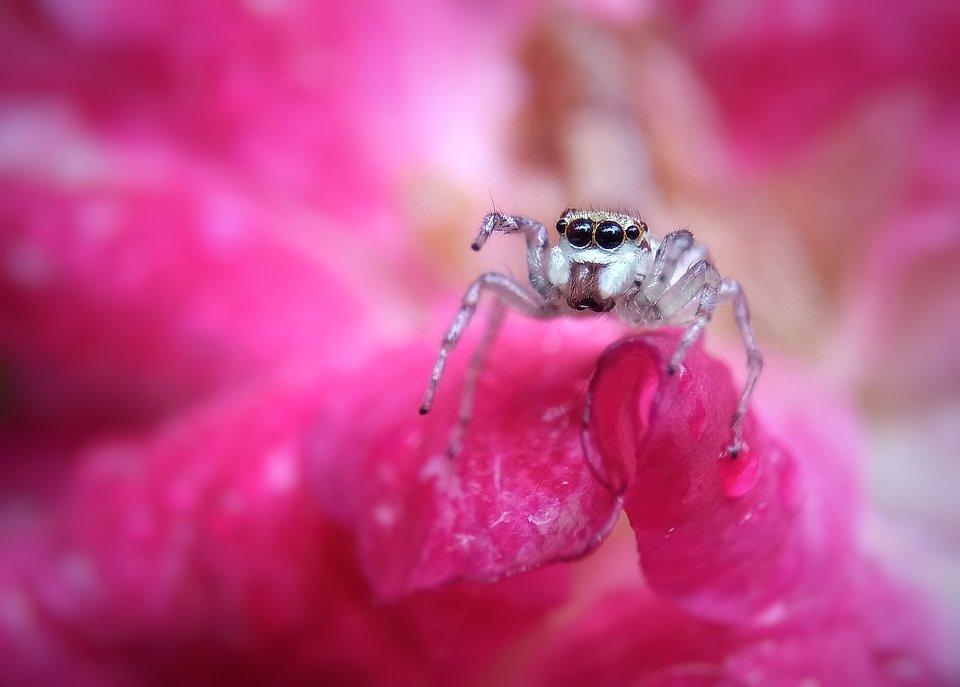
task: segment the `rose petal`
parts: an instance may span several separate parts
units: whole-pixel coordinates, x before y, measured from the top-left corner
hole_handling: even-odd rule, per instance
[[[202,394],[300,357],[323,355],[334,331],[343,331],[359,320],[360,306],[330,271],[268,230],[261,216],[246,202],[214,183],[201,180],[95,184],[80,190],[10,178],[0,194],[0,253],[5,268],[0,275],[0,296],[6,305],[0,317],[0,351],[9,370],[14,412],[48,423],[54,419],[90,430],[103,422],[141,422]]]
[[[666,375],[666,364],[677,343],[676,334],[661,333],[619,343],[604,354],[591,385],[589,440],[599,453],[598,471],[624,490],[624,506],[635,532],[645,577],[652,588],[704,617],[742,622],[768,622],[793,613],[831,593],[822,580],[841,575],[854,550],[853,532],[859,504],[853,478],[851,447],[842,412],[836,419],[827,414],[808,421],[761,425],[751,414],[744,425],[748,450],[732,461],[724,451],[730,440],[730,420],[739,390],[732,382],[726,365],[705,355],[700,347],[692,350],[677,378]],[[795,379],[783,385],[783,392],[802,383]]]
[[[618,518],[619,502],[593,476],[583,459],[579,434],[584,390],[603,338],[604,329],[576,330],[570,324],[513,323],[495,345],[477,391],[473,420],[461,454],[451,461],[445,455],[449,434],[456,420],[459,388],[466,355],[457,351],[432,414],[422,419],[416,413],[435,353],[433,346],[413,346],[372,360],[361,373],[340,382],[341,396],[335,408],[327,408],[319,432],[315,477],[325,502],[356,530],[364,571],[379,594],[388,597],[461,579],[487,581],[563,559],[581,556],[596,546]]]
[[[913,596],[889,593],[882,579],[868,575],[847,590],[850,596],[823,615],[799,625],[749,628],[713,623],[688,613],[640,588],[625,588],[607,595],[562,630],[517,685],[561,687],[588,684],[598,687],[641,685],[645,687],[735,687],[758,684],[781,687],[809,684],[829,686],[854,685],[869,687],[929,687],[952,684],[928,648],[934,632]],[[881,637],[873,629],[878,621],[891,630]],[[888,621],[895,613],[899,628]]]
[[[960,206],[952,199],[944,202],[911,202],[880,231],[876,234],[866,248],[863,261],[854,271],[836,363],[839,373],[849,377],[871,404],[888,412],[913,408],[941,399],[952,399],[960,380],[960,361],[955,353],[960,342],[960,303],[954,296],[960,283],[960,231]],[[944,142],[944,150],[953,144]]]
[[[716,100],[723,120],[746,158],[765,163],[799,151],[805,143],[857,109],[899,88],[921,89],[938,101],[956,96],[958,83],[953,66],[958,58],[957,39],[960,34],[960,14],[953,3],[933,2],[900,3],[879,14],[874,4],[863,0],[829,4],[814,8],[793,6],[789,1],[757,3],[734,10],[718,0],[695,0],[670,7],[681,17],[681,33]]]
[[[304,481],[303,450],[319,407],[335,388],[302,370],[243,394],[234,394],[180,419],[155,436],[93,448],[78,459],[80,470],[69,481],[52,524],[5,525],[0,549],[0,681],[6,684],[143,684],[148,681],[170,684],[453,684],[479,673],[504,644],[539,621],[547,610],[564,599],[569,581],[565,570],[546,570],[488,587],[452,586],[388,604],[376,601],[358,572],[355,540],[321,513]]]

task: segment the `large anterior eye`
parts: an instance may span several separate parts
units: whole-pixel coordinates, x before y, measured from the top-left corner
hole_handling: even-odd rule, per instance
[[[570,223],[567,228],[566,233],[566,237],[570,244],[578,248],[585,248],[591,243],[592,237],[592,222],[586,218],[580,218]]]
[[[598,225],[596,233],[596,240],[599,247],[605,249],[609,250],[617,248],[623,243],[624,237],[624,232],[622,227],[616,222],[611,220],[607,220]]]

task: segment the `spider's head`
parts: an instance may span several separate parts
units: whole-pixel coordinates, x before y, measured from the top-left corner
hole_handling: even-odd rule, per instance
[[[641,258],[650,252],[646,224],[640,220],[624,214],[601,211],[583,211],[568,208],[555,224],[561,240],[551,253],[549,276],[551,283],[563,291],[569,306],[578,310],[609,311],[615,306],[617,299],[634,283]]]

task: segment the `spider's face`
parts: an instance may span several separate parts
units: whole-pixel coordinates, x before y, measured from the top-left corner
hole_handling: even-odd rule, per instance
[[[647,228],[644,222],[626,215],[597,211],[580,211],[571,209],[564,212],[556,225],[561,243],[552,250],[549,275],[551,282],[565,293],[568,305],[578,310],[609,311],[616,305],[616,300],[634,283],[641,258],[651,250],[646,237]]]
[[[596,249],[604,252],[601,256],[614,255],[625,250],[630,251],[647,231],[646,224],[629,216],[607,212],[585,212],[567,209],[557,222],[556,227],[562,241],[573,249],[581,251]],[[607,257],[600,257],[602,262]]]

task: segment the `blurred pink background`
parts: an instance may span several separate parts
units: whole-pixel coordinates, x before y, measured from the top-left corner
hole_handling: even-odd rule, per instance
[[[605,594],[640,581],[630,531],[622,522],[601,550],[570,568],[572,588],[554,592],[551,567],[506,581],[508,602],[475,600],[488,591],[451,587],[386,606],[375,601],[353,559],[349,533],[331,531],[297,460],[248,435],[239,397],[280,428],[342,391],[332,382],[305,407],[265,401],[277,380],[358,363],[385,346],[438,342],[463,288],[484,268],[523,274],[522,241],[497,237],[478,255],[468,249],[479,219],[493,207],[553,222],[565,206],[636,208],[660,235],[686,225],[711,247],[720,269],[745,284],[765,356],[851,403],[864,440],[865,548],[925,597],[942,631],[938,683],[892,679],[881,684],[959,684],[960,660],[950,648],[960,632],[960,38],[960,5],[944,0],[887,3],[784,0],[405,2],[14,0],[0,5],[0,656],[2,684],[534,684],[539,657],[576,622],[598,622],[617,613]],[[138,507],[154,496],[167,505],[240,498],[247,515],[217,531],[204,508],[172,505],[143,524]],[[732,320],[724,311],[709,328],[708,345],[742,371]],[[628,684],[740,684],[697,673],[645,678],[638,672]],[[299,491],[296,503],[268,493],[269,479]],[[104,501],[113,504],[95,525],[77,525]],[[412,385],[427,381],[425,367],[408,370]],[[618,336],[608,324],[597,326],[604,343]],[[195,545],[206,558],[182,562]],[[760,382],[776,395],[774,375]]]

